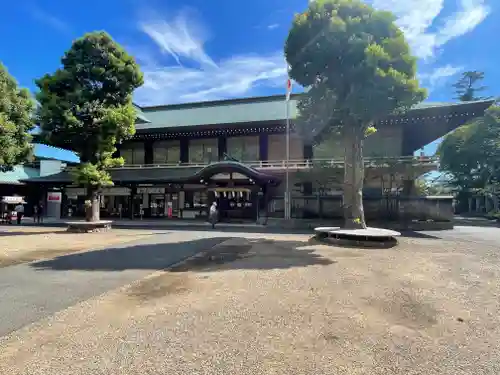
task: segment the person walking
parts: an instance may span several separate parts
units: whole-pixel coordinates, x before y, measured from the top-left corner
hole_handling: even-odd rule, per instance
[[[36,203],[33,207],[33,220],[35,224],[38,220],[38,206]]]
[[[20,225],[22,221],[22,218],[24,214],[24,206],[22,203],[18,203],[20,204],[16,205],[14,210],[16,211],[17,220],[17,224]]]
[[[44,208],[43,203],[39,203],[37,210],[37,222],[38,224],[43,223]]]
[[[217,221],[218,213],[217,207],[217,203],[214,201],[211,206],[209,212],[209,221],[211,224],[213,230],[215,227],[215,225]]]

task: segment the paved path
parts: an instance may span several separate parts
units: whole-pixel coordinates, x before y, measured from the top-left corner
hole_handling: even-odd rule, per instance
[[[59,257],[51,260],[8,267],[0,270],[0,337],[26,325],[79,302],[142,278],[155,271],[166,267],[198,252],[213,246],[225,240],[224,232],[176,232],[159,234],[140,241],[119,245],[106,250],[99,250]]]
[[[454,230],[420,232],[422,233],[431,236],[447,240],[455,240],[476,243],[479,245],[483,244],[488,245],[498,246],[500,252],[500,228],[496,227],[463,226],[455,226]]]
[[[100,250],[64,256],[50,260],[0,269],[0,337],[25,325],[50,315],[69,306],[142,278],[153,272],[164,268],[196,253],[209,248],[229,238],[239,237],[256,238],[266,236],[270,234],[230,232],[223,228],[213,231],[187,231],[179,230],[159,232],[157,236],[131,243],[122,244],[106,250]],[[480,244],[497,245],[500,251],[500,228],[464,227],[448,231],[423,233],[438,238],[458,240]],[[290,235],[282,234],[277,236],[286,237]]]

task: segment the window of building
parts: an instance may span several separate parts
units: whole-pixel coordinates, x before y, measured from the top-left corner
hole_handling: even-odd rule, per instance
[[[178,164],[180,161],[180,141],[158,141],[153,143],[153,163],[158,164]]]
[[[121,157],[123,157],[125,161],[125,164],[145,164],[145,158],[144,143],[132,143],[121,149],[120,152]]]
[[[258,161],[260,156],[259,137],[257,136],[242,136],[238,137],[229,137],[227,140],[227,154],[231,157],[241,161]]]
[[[210,163],[218,160],[218,142],[216,138],[211,138],[207,139],[198,139],[190,140],[189,145],[189,161],[192,163]]]
[[[209,207],[209,204],[208,195],[206,191],[185,191],[185,195],[184,208],[187,209],[203,209]]]
[[[286,134],[273,134],[268,136],[268,160],[273,161],[278,161],[286,159]],[[290,148],[290,160],[301,160],[304,158],[303,149],[303,144],[302,140],[299,135],[295,133],[291,133],[289,142]]]

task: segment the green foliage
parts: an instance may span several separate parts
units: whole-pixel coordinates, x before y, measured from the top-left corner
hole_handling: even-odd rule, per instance
[[[446,137],[440,145],[437,152],[440,158],[440,168],[453,176],[451,183],[458,188],[465,191],[484,189],[490,184],[497,184],[500,180],[500,106],[493,106],[487,110],[484,116],[467,125],[462,126],[446,136]]]
[[[290,77],[309,90],[299,104],[299,124],[316,140],[333,129],[344,125],[361,127],[363,131],[376,121],[394,112],[407,109],[425,98],[425,90],[420,88],[416,79],[416,60],[411,54],[402,32],[395,24],[391,13],[376,10],[358,0],[321,0],[310,3],[307,11],[296,15],[285,46],[285,55],[290,68]]]
[[[422,196],[431,196],[444,195],[448,195],[451,193],[446,193],[446,186],[440,183],[433,182],[428,180],[424,178],[420,178],[415,181],[415,191],[417,195]]]
[[[462,74],[462,76],[453,86],[456,90],[456,95],[455,99],[465,102],[485,99],[487,98],[477,96],[477,93],[485,90],[487,88],[485,86],[481,86],[477,87],[476,85],[484,79],[484,73],[477,71],[467,71]]]
[[[123,164],[123,158],[113,158],[116,144],[134,135],[136,114],[132,102],[132,92],[143,84],[143,76],[134,59],[105,32],[92,32],[75,41],[62,58],[62,67],[52,74],[48,74],[35,82],[40,90],[37,97],[41,105],[38,116],[43,138],[49,143],[59,147],[70,148],[79,154],[82,164],[75,172],[75,182],[96,188],[112,184],[106,169],[110,167]]]
[[[392,114],[408,109],[425,98],[426,92],[420,87],[416,78],[416,59],[411,54],[403,33],[395,23],[395,17],[390,13],[377,10],[359,0],[317,0],[309,3],[308,9],[295,17],[284,48],[290,77],[306,88],[306,93],[298,102],[299,117],[296,124],[300,134],[306,142],[318,142],[336,131],[342,135],[345,149],[343,202],[344,208],[344,226],[365,227],[362,199],[364,172],[362,148],[364,138],[374,133],[376,122]]]
[[[377,130],[374,126],[368,126],[365,130],[364,135],[365,133],[365,137],[369,137],[369,136],[374,134],[378,131]]]
[[[34,128],[33,113],[34,104],[27,90],[18,88],[16,81],[9,74],[5,67],[0,62],[0,172],[12,170],[15,165],[25,162],[30,158],[32,149],[30,144],[31,138],[29,131]]]

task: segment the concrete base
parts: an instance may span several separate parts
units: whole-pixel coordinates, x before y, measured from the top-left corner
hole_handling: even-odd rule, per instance
[[[385,248],[394,246],[397,242],[396,237],[400,237],[401,233],[396,231],[386,229],[369,227],[365,229],[345,229],[337,227],[315,227],[316,236],[320,239],[337,245],[348,246]]]
[[[66,222],[68,232],[77,233],[88,233],[101,232],[106,231],[111,229],[112,221],[102,220],[95,222],[80,221],[70,222]]]
[[[331,230],[329,234],[343,236],[352,236],[370,238],[380,238],[393,237],[397,237],[401,236],[401,233],[396,231],[387,229],[369,227],[365,229],[344,229],[340,228]]]

